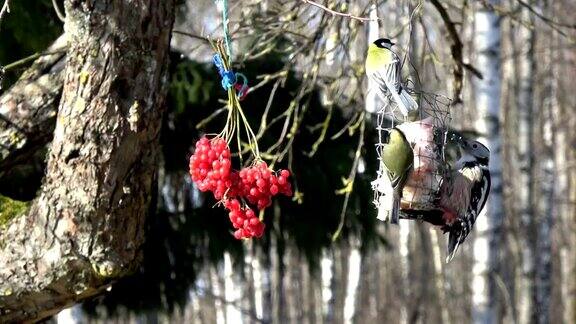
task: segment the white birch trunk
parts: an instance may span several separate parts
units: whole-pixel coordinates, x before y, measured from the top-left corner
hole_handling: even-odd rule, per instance
[[[356,293],[359,285],[360,273],[360,252],[357,247],[353,247],[350,251],[349,256],[348,255],[349,261],[348,278],[346,290],[346,295],[344,303],[344,323],[353,323],[353,317],[355,312],[356,298],[357,294]]]
[[[569,174],[569,160],[574,161],[574,152],[570,153],[569,142],[570,129],[565,121],[563,121],[565,114],[562,110],[560,104],[556,103],[553,108],[556,121],[555,150],[555,166],[557,183],[556,184],[557,194],[555,199],[558,203],[558,210],[559,222],[557,232],[562,238],[559,250],[560,270],[560,291],[563,309],[562,319],[564,323],[574,323],[576,320],[576,283],[574,279],[576,272],[576,262],[575,258],[576,240],[576,235],[573,229],[575,228],[575,209],[569,202],[576,201],[576,182],[570,183]]]
[[[543,136],[544,144],[543,160],[540,164],[541,172],[541,184],[540,207],[538,222],[536,241],[536,251],[534,297],[534,308],[532,316],[532,322],[535,323],[545,324],[550,322],[551,277],[552,242],[551,232],[553,215],[557,215],[557,207],[554,203],[555,190],[554,153],[554,148],[552,130],[553,127],[551,109],[550,104],[546,104],[544,108]]]
[[[210,278],[212,286],[212,290],[211,291],[213,296],[213,300],[214,306],[216,310],[216,324],[226,324],[226,318],[225,305],[220,298],[215,298],[223,295],[223,289],[225,285],[222,279],[223,277],[219,268],[219,266],[210,267]]]
[[[472,283],[472,318],[474,323],[495,323],[497,319],[493,294],[494,285],[490,273],[496,268],[499,245],[499,233],[504,212],[502,196],[501,163],[501,143],[499,123],[501,88],[500,31],[500,21],[497,13],[480,6],[475,13],[475,47],[477,55],[476,66],[481,67],[484,79],[476,82],[476,107],[478,111],[476,126],[481,135],[480,141],[484,141],[491,150],[490,167],[492,182],[492,187],[488,202],[484,212],[478,217],[475,227],[473,278]],[[499,1],[492,0],[488,3],[498,6]]]
[[[410,232],[414,227],[407,220],[403,220],[399,222],[399,250],[400,258],[401,280],[400,284],[405,293],[406,298],[404,302],[401,307],[399,323],[408,323],[408,319],[409,309],[408,304],[411,294],[411,288],[409,282],[409,272],[410,268],[409,257],[409,242]]]
[[[323,317],[327,319],[330,314],[330,303],[333,297],[333,292],[331,288],[331,285],[334,274],[333,268],[333,264],[335,259],[332,253],[327,252],[323,252],[321,263],[321,277],[322,289],[321,289]]]
[[[446,295],[446,286],[444,276],[443,262],[444,258],[442,256],[440,249],[440,244],[438,238],[438,234],[436,230],[430,227],[431,249],[432,247],[434,270],[434,282],[437,293],[438,298],[438,302],[440,310],[440,318],[442,323],[448,324],[452,323],[448,312],[448,305]]]
[[[535,62],[534,52],[535,38],[535,29],[531,27],[520,26],[520,47],[525,55],[519,56],[519,91],[517,104],[519,117],[518,126],[518,155],[515,162],[520,171],[519,177],[518,192],[518,207],[521,227],[519,236],[522,259],[522,275],[519,283],[518,300],[518,318],[520,323],[528,323],[533,317],[536,310],[534,305],[535,257],[534,253],[536,248],[535,237],[535,217],[533,205],[534,201],[534,186],[533,182],[534,176],[535,145],[534,140],[534,96]],[[534,17],[526,8],[523,12],[523,18],[534,24]]]
[[[226,323],[242,323],[242,314],[239,309],[241,305],[240,301],[241,293],[239,285],[236,284],[235,279],[236,275],[233,267],[231,258],[230,253],[226,252],[224,254],[224,297],[226,302],[225,305],[225,313]]]
[[[560,276],[558,280],[562,307],[562,314],[556,318],[561,318],[562,323],[576,323],[576,203],[576,172],[573,164],[576,159],[576,153],[571,143],[574,139],[574,129],[576,129],[576,117],[574,110],[576,100],[572,94],[575,73],[560,64],[574,57],[573,49],[562,49],[562,37],[555,33],[550,36],[552,42],[548,47],[551,52],[551,60],[555,63],[551,71],[553,81],[550,96],[552,100],[552,110],[554,121],[554,151],[556,188],[555,203],[557,210],[556,219],[558,223],[555,229],[555,233],[559,238],[559,259]],[[562,14],[562,4],[558,2],[550,2],[551,12],[547,14],[553,17]],[[563,74],[568,83],[558,76]],[[561,94],[569,94],[568,97]]]

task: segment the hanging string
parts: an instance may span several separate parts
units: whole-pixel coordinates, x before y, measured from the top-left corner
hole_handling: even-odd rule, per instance
[[[234,73],[231,68],[232,64],[232,48],[230,44],[230,40],[228,28],[228,0],[215,0],[217,6],[222,12],[222,22],[223,26],[224,42],[229,69],[226,69],[222,56],[218,53],[213,56],[213,60],[214,64],[217,68],[221,78],[221,85],[226,90],[233,88],[235,89],[239,100],[243,100],[247,94],[248,90],[249,90],[247,77],[241,73]],[[243,83],[237,83],[240,78]]]
[[[228,31],[228,1],[226,0],[216,0],[217,4],[221,9],[222,13],[222,18],[223,28],[224,38],[227,55],[229,59],[231,63],[232,55],[229,36]]]
[[[234,72],[225,68],[223,61],[221,56],[218,53],[213,56],[213,61],[221,77],[221,84],[224,89],[227,90],[235,85],[236,81],[236,76]]]

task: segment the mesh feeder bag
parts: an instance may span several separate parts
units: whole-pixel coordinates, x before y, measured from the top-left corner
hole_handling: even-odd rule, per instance
[[[403,189],[400,212],[410,210],[437,210],[437,198],[442,180],[449,171],[449,167],[444,158],[444,150],[447,139],[446,126],[450,121],[449,112],[450,100],[441,96],[423,93],[420,97],[420,107],[418,119],[397,124],[398,116],[396,111],[387,105],[378,112],[378,124],[379,142],[376,147],[379,159],[382,148],[387,144],[381,140],[385,137],[383,133],[388,131],[394,127],[402,131],[413,149],[414,157],[413,169]],[[372,183],[375,195],[374,202],[379,211],[384,195],[391,194],[390,190],[391,186],[383,163],[380,161],[376,180]]]

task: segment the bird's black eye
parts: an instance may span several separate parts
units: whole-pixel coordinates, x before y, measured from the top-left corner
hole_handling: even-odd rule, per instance
[[[473,148],[477,148],[478,147],[477,144],[473,144]]]

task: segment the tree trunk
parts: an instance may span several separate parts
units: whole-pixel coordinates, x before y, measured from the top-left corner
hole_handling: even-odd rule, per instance
[[[440,251],[440,244],[438,238],[439,233],[435,229],[429,228],[430,233],[433,263],[434,265],[433,277],[434,283],[436,290],[436,294],[438,299],[437,302],[440,314],[440,319],[441,323],[449,324],[451,323],[451,319],[448,312],[448,304],[446,296],[446,285],[444,276],[443,261],[442,255]]]
[[[497,258],[500,240],[499,238],[504,211],[502,196],[501,165],[501,144],[499,119],[501,90],[500,31],[500,18],[495,12],[484,7],[479,7],[475,14],[475,48],[477,52],[477,66],[482,67],[483,80],[477,80],[476,87],[476,106],[479,116],[475,126],[481,135],[480,140],[486,142],[491,151],[490,164],[490,169],[492,180],[492,186],[487,206],[487,211],[479,216],[475,224],[474,259],[472,289],[473,294],[472,305],[472,314],[474,323],[493,323],[497,321],[496,306],[492,273],[497,270]],[[499,2],[492,0],[488,3],[498,6]]]
[[[519,168],[518,199],[518,208],[520,219],[520,244],[522,259],[522,273],[519,284],[518,299],[518,318],[521,323],[528,323],[536,314],[537,310],[534,306],[535,266],[536,233],[534,209],[533,205],[535,201],[534,186],[535,143],[534,138],[534,82],[536,70],[536,64],[534,52],[535,40],[535,29],[531,27],[520,26],[520,44],[523,55],[519,55],[519,91],[517,105],[519,115],[518,128],[518,135],[517,168]],[[525,9],[523,17],[531,22],[532,26],[535,21],[534,16]]]
[[[550,61],[554,62],[547,79],[551,81],[550,95],[553,120],[554,142],[554,156],[555,186],[554,205],[557,211],[553,216],[555,221],[554,232],[556,238],[555,242],[558,247],[558,262],[555,266],[558,275],[557,279],[562,314],[554,312],[555,322],[576,323],[576,283],[574,279],[576,275],[576,171],[573,164],[576,159],[576,153],[574,149],[576,138],[574,131],[576,127],[576,115],[574,108],[576,101],[572,95],[574,78],[576,78],[576,70],[573,66],[569,68],[565,64],[575,59],[574,51],[570,49],[563,49],[562,37],[556,33],[551,33],[545,47],[550,53]],[[563,12],[561,3],[555,2],[549,2],[549,16],[561,16]]]
[[[167,80],[166,73],[173,9],[173,1],[101,1],[94,3],[69,0],[65,2],[66,12],[65,30],[69,38],[69,53],[62,96],[48,162],[47,173],[40,193],[26,216],[14,220],[8,228],[0,234],[0,321],[26,321],[44,318],[77,301],[100,292],[114,280],[135,269],[141,257],[141,246],[144,240],[144,222],[155,181],[158,156],[158,140]]]
[[[553,120],[552,115],[552,106],[548,103],[543,104],[542,120],[543,150],[541,155],[543,158],[540,164],[540,169],[541,187],[539,213],[536,236],[534,275],[535,279],[534,285],[533,300],[534,309],[532,312],[531,322],[543,324],[550,323],[551,276],[552,269],[551,266],[552,250],[551,243],[552,219],[553,215],[557,215],[558,208],[553,203],[555,189],[554,158],[554,149],[552,127]]]

